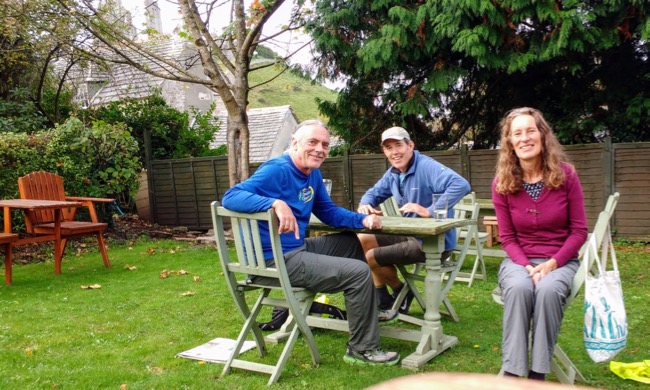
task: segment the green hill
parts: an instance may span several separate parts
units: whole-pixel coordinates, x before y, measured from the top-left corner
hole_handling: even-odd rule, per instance
[[[311,81],[293,73],[287,71],[272,81],[268,83],[252,89],[249,95],[249,108],[257,108],[287,105],[291,106],[299,121],[316,118],[323,119],[319,112],[315,99],[319,98],[323,100],[334,101],[338,93],[319,84],[312,84]],[[268,80],[276,76],[279,69],[273,66],[249,73],[249,84],[251,87]]]

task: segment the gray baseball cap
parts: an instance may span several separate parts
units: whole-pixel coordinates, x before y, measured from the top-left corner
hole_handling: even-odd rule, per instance
[[[382,132],[381,143],[383,144],[385,140],[391,139],[396,140],[406,140],[406,142],[410,142],[410,137],[407,131],[400,127],[392,127]]]

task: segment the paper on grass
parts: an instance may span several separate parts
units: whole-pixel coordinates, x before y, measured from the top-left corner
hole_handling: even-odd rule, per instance
[[[180,353],[176,356],[192,359],[220,363],[225,363],[231,355],[236,343],[235,340],[223,338],[216,338],[204,344]],[[255,347],[255,341],[245,341],[240,353],[247,351]]]

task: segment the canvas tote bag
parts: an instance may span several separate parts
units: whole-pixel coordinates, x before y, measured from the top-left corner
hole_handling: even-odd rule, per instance
[[[611,243],[611,236],[606,233],[601,250],[600,259],[595,239],[592,235],[582,261],[588,261],[592,259],[598,270],[596,275],[590,275],[590,267],[586,267],[584,316],[584,343],[587,351],[592,360],[598,363],[608,361],[625,348],[627,335],[627,324],[620,278],[614,249]],[[608,246],[613,270],[607,270],[608,254]]]

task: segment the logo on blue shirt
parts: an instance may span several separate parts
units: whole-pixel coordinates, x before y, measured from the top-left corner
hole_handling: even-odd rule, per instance
[[[300,191],[299,196],[299,201],[300,199],[303,203],[307,203],[309,202],[313,199],[314,195],[314,191],[313,187],[309,186],[308,188],[305,188]]]

